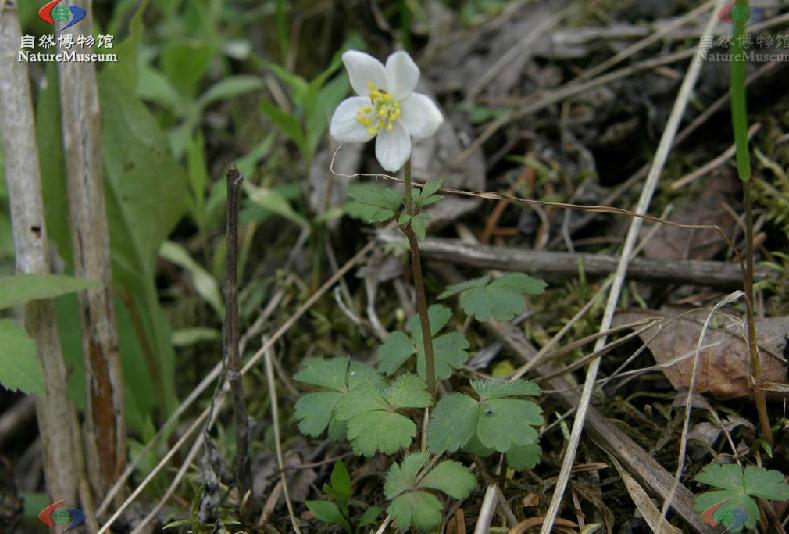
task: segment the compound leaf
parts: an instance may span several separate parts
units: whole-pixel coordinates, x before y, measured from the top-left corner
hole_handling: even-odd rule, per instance
[[[403,493],[409,491],[415,487],[418,474],[428,460],[428,452],[418,452],[406,455],[404,459],[399,463],[393,463],[386,475],[384,490],[387,499],[391,500]]]
[[[395,498],[388,507],[388,512],[392,517],[398,529],[406,529],[412,526],[422,532],[431,531],[440,525],[442,506],[437,497],[429,493],[418,491],[406,493]]]
[[[337,419],[335,413],[342,399],[353,389],[361,385],[367,385],[374,390],[381,387],[383,379],[375,369],[345,357],[329,359],[309,358],[304,361],[300,370],[295,375],[296,380],[331,390],[303,394],[295,404],[295,415],[301,432],[309,436],[318,437],[328,426],[330,439],[342,438],[345,433],[344,423]]]
[[[426,368],[423,339],[420,321],[418,316],[414,316],[407,321],[406,329],[410,336],[402,332],[395,332],[386,337],[376,353],[376,357],[379,361],[379,369],[389,375],[394,374],[413,354],[417,354],[417,373],[424,381],[426,377]],[[454,369],[462,367],[468,359],[468,342],[460,332],[451,332],[434,338],[433,343],[436,375],[438,379],[442,380],[450,377]],[[450,320],[452,313],[446,306],[434,305],[428,309],[431,336],[435,336]]]
[[[345,207],[346,211],[350,216],[361,219],[369,223],[378,223],[387,221],[393,217],[402,204],[402,194],[396,190],[377,184],[352,184],[348,190],[348,196],[353,200],[346,203]]]
[[[744,471],[739,465],[733,464],[718,465],[710,463],[694,479],[719,489],[699,494],[694,500],[694,509],[702,514],[705,520],[713,524],[722,524],[731,532],[739,532],[744,528],[754,528],[759,515],[759,509],[753,497],[775,500],[789,500],[789,486],[783,482],[784,475],[777,471],[768,470],[757,466],[747,466]]]
[[[419,483],[419,487],[426,488],[437,489],[456,499],[460,500],[464,499],[473,491],[476,486],[476,480],[473,474],[464,466],[460,463],[452,460],[445,460],[432,469]]]
[[[460,305],[466,313],[481,321],[493,319],[501,321],[510,320],[525,310],[524,294],[541,294],[546,286],[543,281],[521,273],[509,273],[491,281],[489,277],[483,277],[449,287],[439,298],[445,298],[460,293]]]
[[[479,403],[467,394],[453,393],[441,399],[431,415],[428,425],[427,443],[430,450],[437,454],[447,451],[454,452],[465,446],[473,436],[476,428],[479,411]]]

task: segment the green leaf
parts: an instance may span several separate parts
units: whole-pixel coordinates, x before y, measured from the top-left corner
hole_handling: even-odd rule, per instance
[[[525,310],[525,303],[523,294],[541,294],[546,286],[545,282],[521,273],[509,273],[501,277],[491,281],[489,277],[484,277],[451,286],[438,297],[444,299],[459,293],[461,306],[466,313],[481,321],[493,319],[501,321],[510,320]]]
[[[434,336],[448,323],[452,315],[452,311],[446,306],[436,304],[430,306],[428,310],[428,319],[430,326],[431,335]],[[414,315],[407,322],[406,328],[417,341],[421,342],[422,338],[422,332],[420,320],[418,316]]]
[[[537,442],[538,434],[533,427],[544,423],[540,407],[530,401],[513,398],[501,398],[536,394],[535,386],[527,381],[518,381],[507,383],[497,380],[471,380],[472,387],[480,394],[482,400],[478,401],[467,395],[455,393],[441,399],[432,414],[428,426],[427,444],[436,455],[448,451],[453,452],[464,447],[468,447],[477,439],[485,451],[481,451],[485,455],[492,450],[506,452],[517,446],[531,445]],[[526,452],[521,450],[517,454]]]
[[[294,377],[298,381],[331,390],[303,394],[295,404],[295,416],[298,422],[300,431],[306,435],[316,437],[329,427],[330,439],[338,439],[344,436],[346,430],[345,425],[335,417],[338,404],[349,392],[363,384],[369,386],[374,395],[382,383],[382,378],[373,368],[351,360],[347,357],[326,360],[319,358],[309,358],[304,361],[300,370]],[[382,398],[380,403],[385,404]]]
[[[393,463],[387,473],[384,488],[384,492],[387,499],[391,500],[403,493],[415,488],[417,479],[419,472],[426,464],[429,456],[427,452],[421,452],[411,453],[406,455],[402,462],[398,463]]]
[[[702,514],[713,509],[712,518],[716,523],[721,524],[732,532],[740,532],[743,527],[754,528],[759,516],[759,509],[753,497],[774,500],[789,500],[789,486],[783,482],[784,477],[782,473],[756,466],[746,466],[744,473],[740,465],[728,464],[723,465],[709,464],[694,479],[720,489],[699,494],[694,500],[694,510]]]
[[[371,506],[363,513],[358,522],[357,527],[364,527],[373,524],[381,513],[381,509],[376,506]]]
[[[420,491],[416,491],[397,496],[388,507],[388,512],[392,517],[398,529],[406,529],[412,526],[418,530],[424,532],[430,531],[438,527],[441,522],[441,513],[442,507],[440,501],[432,494]]]
[[[260,89],[263,85],[263,79],[257,76],[245,75],[238,75],[225,78],[212,86],[200,97],[199,102],[201,106],[207,106],[218,101],[230,99],[255,90]]]
[[[328,501],[313,501],[307,500],[305,503],[312,514],[318,519],[322,521],[340,526],[350,533],[351,529],[348,520],[344,517],[335,503]]]
[[[520,471],[528,469],[533,469],[540,461],[542,454],[542,450],[539,444],[536,443],[532,444],[522,445],[512,447],[506,454],[507,465],[516,471]]]
[[[756,466],[746,466],[744,473],[744,482],[745,492],[753,496],[769,500],[789,500],[789,485],[784,483],[784,474],[775,470],[765,470],[764,468]]]
[[[306,219],[294,211],[287,199],[282,194],[275,190],[270,188],[260,188],[247,184],[245,188],[249,195],[250,200],[257,205],[263,208],[279,215],[293,222],[303,228],[310,226]]]
[[[432,413],[428,425],[428,432],[427,443],[430,450],[436,454],[440,454],[446,451],[453,452],[458,450],[465,446],[475,433],[479,411],[479,403],[467,394],[453,393],[441,399]]]
[[[348,427],[347,436],[356,454],[370,456],[379,451],[390,454],[402,448],[408,447],[416,433],[416,425],[407,417],[396,412],[397,409],[426,407],[432,403],[423,381],[412,375],[404,375],[395,380],[390,386],[382,390],[369,383],[362,383],[356,386],[339,401],[334,411],[336,418],[341,421],[347,421]]]
[[[538,295],[543,293],[547,285],[544,281],[522,273],[509,273],[495,279],[491,282],[490,287],[518,292],[533,295]]]
[[[27,394],[38,394],[44,391],[43,375],[34,340],[30,337],[22,326],[12,320],[0,320],[0,373],[0,384],[4,388],[11,391],[20,391]]]
[[[217,314],[220,319],[224,318],[225,310],[222,297],[216,280],[200,265],[192,258],[187,250],[180,244],[170,241],[166,241],[161,247],[159,252],[161,257],[185,269],[191,276],[193,284],[198,295],[208,302]]]
[[[539,407],[532,402],[518,399],[495,399],[482,403],[477,426],[477,434],[482,444],[501,452],[505,452],[515,445],[525,445],[533,443],[538,439],[538,433],[531,425],[541,425],[544,421]]]
[[[427,386],[425,382],[417,376],[410,374],[405,374],[398,377],[384,392],[384,397],[389,404],[396,408],[424,408],[432,405],[432,398],[430,394],[427,390]]]
[[[330,478],[331,485],[334,491],[347,499],[351,494],[351,479],[346,466],[341,460],[337,460],[334,465]]]
[[[268,100],[264,99],[261,102],[261,109],[266,116],[273,122],[276,127],[292,141],[294,142],[302,155],[306,155],[308,151],[306,139],[301,126],[297,118],[293,115],[283,110]]]
[[[379,363],[379,369],[387,375],[391,375],[395,373],[409,357],[416,353],[416,349],[411,339],[405,333],[397,331],[390,333],[379,347],[375,356]]]
[[[215,53],[215,49],[204,41],[191,40],[189,41],[184,40],[180,41],[169,41],[165,47],[161,57],[162,68],[169,78],[182,94],[194,95],[197,84],[207,72]]]
[[[414,200],[418,205],[423,206],[425,201],[431,197],[441,188],[442,184],[442,180],[430,180],[420,189],[416,189],[417,192],[414,196]]]
[[[463,292],[469,289],[477,288],[486,286],[491,280],[491,275],[487,275],[480,277],[449,286],[445,291],[437,297],[442,300]]]
[[[536,383],[525,380],[517,380],[513,381],[505,380],[488,380],[471,380],[470,383],[482,400],[486,400],[516,396],[536,396],[540,394],[540,388]]]
[[[408,418],[399,414],[380,410],[361,413],[348,421],[348,438],[355,454],[363,456],[372,456],[379,451],[385,454],[392,454],[403,448],[408,448],[416,434],[416,425]]]
[[[461,500],[466,498],[473,491],[476,486],[476,480],[474,476],[468,469],[458,462],[451,460],[447,460],[440,463],[435,467],[420,481],[419,486],[423,488],[437,489],[456,499]]]
[[[387,221],[393,217],[402,204],[402,194],[395,190],[379,184],[352,184],[348,190],[348,195],[352,200],[346,203],[345,208],[347,213],[352,217],[364,220],[365,222],[373,224]]]
[[[295,410],[294,414],[298,422],[299,431],[308,436],[317,437],[328,427],[332,420],[334,410],[337,404],[343,398],[343,393],[333,392],[315,392],[302,395],[295,404]]]
[[[427,227],[430,220],[430,216],[426,213],[419,213],[419,214],[412,216],[410,223],[415,235],[416,235],[418,241],[423,241],[426,237]]]
[[[461,369],[469,357],[467,350],[470,344],[461,332],[450,332],[434,339],[433,341],[435,372],[437,378],[441,380],[449,379],[455,369]],[[417,358],[417,371],[420,376],[426,377],[426,360],[424,354],[424,346],[420,343],[417,347],[418,351]]]
[[[414,316],[407,321],[406,329],[410,334],[410,338],[405,333],[397,332],[390,334],[376,352],[376,357],[379,362],[379,369],[388,375],[394,374],[413,354],[417,354],[417,372],[422,379],[426,379],[426,367],[421,326],[418,316]],[[462,367],[468,359],[468,342],[460,332],[451,332],[434,338],[433,342],[436,376],[441,380],[449,378],[454,370]],[[428,315],[431,333],[434,337],[448,322],[452,314],[447,307],[440,305],[432,305],[428,311]]]
[[[421,531],[427,531],[437,527],[441,520],[441,502],[433,495],[420,489],[435,489],[457,499],[462,499],[468,496],[477,484],[472,473],[458,462],[449,460],[442,462],[419,479],[419,475],[428,461],[428,453],[420,452],[407,455],[402,462],[393,464],[387,473],[384,490],[386,498],[392,501],[388,509],[394,520],[398,529],[406,529],[412,526]]]
[[[49,299],[66,294],[97,287],[95,282],[70,276],[61,275],[20,274],[11,276],[0,277],[0,309],[8,308],[34,300]]]

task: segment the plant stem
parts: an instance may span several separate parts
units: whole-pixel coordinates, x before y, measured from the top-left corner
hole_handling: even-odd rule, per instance
[[[743,279],[745,296],[747,320],[748,345],[751,364],[751,371],[754,383],[754,398],[757,410],[760,427],[765,440],[772,448],[774,440],[767,412],[766,397],[762,384],[762,369],[756,333],[754,315],[753,292],[754,256],[753,245],[753,222],[750,189],[750,183],[746,180],[743,184],[745,211],[746,235],[746,250],[745,265],[743,271]]]
[[[231,165],[226,174],[227,188],[227,210],[226,233],[227,246],[226,257],[226,278],[224,290],[225,304],[224,357],[228,380],[233,396],[236,427],[236,482],[238,486],[240,503],[251,488],[251,470],[249,452],[249,428],[240,370],[238,309],[237,266],[238,242],[238,220],[241,186],[243,178],[235,166]]]
[[[747,109],[746,105],[744,41],[749,10],[748,0],[738,0],[732,12],[732,18],[734,22],[733,55],[730,75],[731,113],[736,149],[736,159],[739,176],[743,184],[743,191],[745,210],[746,238],[746,252],[742,267],[743,275],[743,286],[746,304],[747,335],[752,377],[754,385],[754,396],[760,427],[765,440],[772,448],[773,437],[768,418],[765,393],[761,385],[761,363],[757,341],[754,317],[753,294],[754,257],[753,242],[753,221],[750,191],[751,168],[749,151]]]
[[[429,392],[434,399],[436,394],[435,361],[427,308],[426,297],[422,272],[420,255],[417,238],[409,222],[402,228],[409,241],[410,252],[413,276],[417,299],[417,309],[420,320],[424,347],[427,383]],[[411,190],[412,179],[411,172],[411,160],[405,163],[404,174],[404,194],[406,211],[410,215],[416,215],[413,204]]]

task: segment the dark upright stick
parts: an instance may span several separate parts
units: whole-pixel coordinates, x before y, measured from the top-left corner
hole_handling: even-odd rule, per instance
[[[224,289],[225,305],[224,350],[224,361],[233,398],[236,424],[236,480],[241,500],[251,488],[251,470],[249,452],[249,428],[240,371],[241,366],[239,350],[238,301],[237,274],[238,239],[238,218],[241,186],[243,178],[235,166],[231,165],[226,175],[227,185],[227,212],[226,235],[227,246],[226,261],[226,280]]]

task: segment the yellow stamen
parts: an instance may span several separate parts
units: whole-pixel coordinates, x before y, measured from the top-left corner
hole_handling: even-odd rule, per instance
[[[400,106],[398,100],[385,91],[377,88],[373,82],[368,82],[367,86],[370,92],[369,98],[372,102],[372,106],[364,106],[357,111],[356,118],[357,122],[364,126],[372,136],[384,129],[388,132],[392,131],[395,123],[401,113]]]

